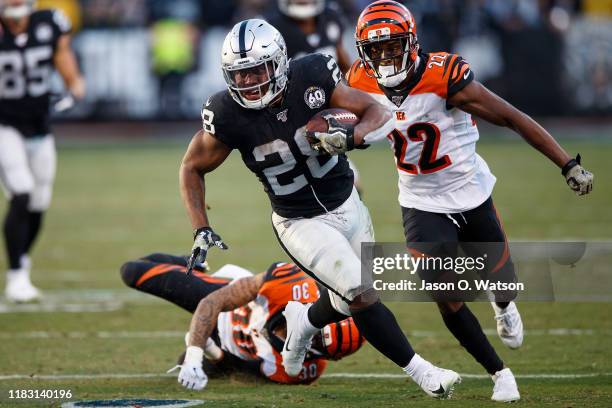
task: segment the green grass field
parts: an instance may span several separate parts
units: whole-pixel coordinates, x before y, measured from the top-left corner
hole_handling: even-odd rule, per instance
[[[117,272],[122,262],[156,251],[185,254],[191,247],[191,230],[178,195],[177,170],[186,143],[163,143],[61,146],[54,202],[34,255],[33,280],[46,292],[45,311],[29,312],[28,307],[14,308],[0,302],[0,406],[61,405],[57,400],[44,402],[8,400],[9,389],[70,389],[74,400],[148,397],[206,399],[204,406],[237,407],[352,406],[471,407],[491,406],[492,381],[447,332],[433,304],[399,303],[391,305],[418,352],[435,363],[470,375],[456,389],[452,401],[430,401],[407,377],[367,378],[367,374],[402,374],[396,367],[377,354],[370,346],[341,362],[330,364],[327,373],[340,375],[325,377],[312,386],[280,386],[241,376],[211,381],[204,392],[188,392],[178,385],[174,377],[156,376],[146,377],[141,374],[160,374],[172,366],[183,348],[182,334],[187,330],[190,316],[173,306],[124,288]],[[493,333],[490,340],[518,377],[522,407],[611,407],[612,399],[612,305],[604,303],[522,303],[520,307],[527,330],[524,347],[510,352]],[[608,240],[612,238],[612,183],[606,180],[612,169],[612,143],[600,142],[563,143],[569,151],[581,151],[586,166],[596,174],[594,194],[579,199],[570,192],[557,169],[524,143],[484,141],[478,149],[499,179],[494,196],[510,240]],[[237,153],[206,180],[212,225],[230,247],[230,251],[211,251],[209,259],[214,269],[230,261],[258,272],[275,260],[286,260],[274,237],[269,223],[270,207],[259,183],[243,166]],[[361,171],[366,197],[379,241],[403,241],[392,153],[381,147],[351,155]],[[494,328],[493,313],[488,303],[471,306],[490,334]],[[107,374],[134,374],[134,378],[111,378]],[[347,378],[343,373],[364,374],[358,378]],[[25,379],[10,375],[43,376]],[[85,306],[89,311],[74,312]],[[2,253],[0,264],[6,264]]]

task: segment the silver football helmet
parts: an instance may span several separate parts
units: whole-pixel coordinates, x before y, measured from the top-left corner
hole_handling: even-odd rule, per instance
[[[278,96],[283,92],[287,84],[288,66],[286,44],[280,32],[266,21],[259,19],[249,19],[236,24],[225,38],[222,49],[222,68],[227,86],[234,100],[243,107],[250,109],[262,109],[269,105]]]
[[[325,7],[325,0],[279,0],[278,3],[279,10],[284,14],[288,16],[299,20],[314,17],[322,13]]]
[[[19,20],[29,15],[33,11],[35,3],[35,0],[10,1],[4,0],[0,0],[0,14],[4,17],[10,19]]]

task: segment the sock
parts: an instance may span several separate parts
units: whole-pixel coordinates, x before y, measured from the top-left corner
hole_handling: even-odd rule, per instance
[[[29,253],[30,250],[39,234],[42,223],[43,216],[43,212],[33,211],[29,211],[28,216],[29,220],[27,242],[26,240],[24,251],[25,253]]]
[[[494,303],[497,308],[500,310],[496,309],[497,314],[502,312],[502,309],[504,309],[508,306],[510,302],[496,302]]]
[[[312,324],[312,322],[310,319],[310,309],[313,307],[309,307],[307,311],[300,314],[299,318],[300,320],[300,324],[302,333],[307,337],[311,337],[315,334],[321,329]]]
[[[360,332],[366,339],[371,344],[380,352],[400,367],[406,367],[415,355],[415,353],[392,313],[385,305],[379,301],[361,310],[353,312],[352,317]]]
[[[28,208],[29,198],[28,194],[14,195],[11,200],[4,224],[4,235],[6,248],[9,261],[9,266],[11,270],[16,270],[21,268],[21,257],[24,253],[28,238],[29,226]]]
[[[449,314],[442,314],[443,319],[447,327],[459,342],[486,370],[489,374],[493,374],[503,368],[503,363],[486,337],[477,319],[465,304],[455,313]]]
[[[418,384],[420,384],[421,380],[428,369],[432,367],[431,363],[424,359],[418,354],[415,353],[409,364],[402,369]]]
[[[329,298],[329,291],[323,287],[319,287],[320,293],[320,298],[308,309],[308,319],[311,325],[321,330],[325,325],[343,320],[348,317],[334,309]]]

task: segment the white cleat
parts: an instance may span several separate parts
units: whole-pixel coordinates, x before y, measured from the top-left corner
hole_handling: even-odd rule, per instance
[[[423,390],[428,395],[434,398],[443,399],[447,399],[451,398],[455,385],[461,383],[461,378],[459,374],[451,370],[441,368],[431,365],[431,368],[426,371],[418,384]]]
[[[303,363],[308,349],[310,348],[312,336],[307,336],[300,325],[303,320],[308,318],[303,314],[308,312],[308,307],[299,302],[289,301],[283,313],[287,322],[287,336],[281,353],[282,357],[282,363],[286,373],[290,376],[294,377],[299,375],[303,368]]]
[[[491,400],[499,402],[511,402],[520,400],[520,396],[515,378],[513,374],[509,368],[505,368],[493,374],[492,378],[495,383]]]
[[[523,323],[519,312],[514,302],[510,302],[506,308],[502,309],[497,306],[493,301],[492,305],[496,313],[495,318],[497,322],[497,331],[500,338],[507,347],[511,349],[516,349],[522,346],[523,340]]]
[[[32,285],[29,275],[29,271],[24,269],[18,269],[20,270],[9,271],[6,276],[6,282],[5,295],[7,299],[12,302],[19,303],[31,302],[40,299],[40,291]]]

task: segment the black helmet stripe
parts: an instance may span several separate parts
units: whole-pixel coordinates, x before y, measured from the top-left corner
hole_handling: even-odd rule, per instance
[[[245,38],[246,34],[246,29],[248,22],[248,20],[244,20],[241,24],[239,31],[239,49],[241,58],[246,58],[247,56],[246,51],[246,42]]]
[[[376,9],[377,10],[368,11],[368,12],[363,14],[362,17],[364,17],[370,14],[382,12],[385,12],[394,13],[398,15],[402,18],[405,18],[405,15],[396,10],[390,9],[386,9],[382,10]]]
[[[336,349],[334,352],[334,354],[341,352],[342,340],[343,342],[342,328],[340,322],[336,323],[336,330],[337,342]]]

